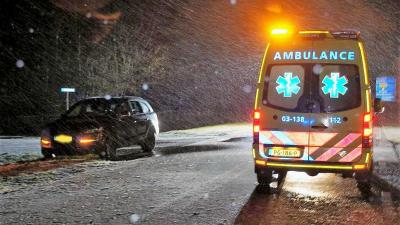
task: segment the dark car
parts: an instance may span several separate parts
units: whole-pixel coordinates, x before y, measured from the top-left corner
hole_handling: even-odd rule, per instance
[[[158,119],[156,114],[149,103],[140,97],[135,97],[128,96],[124,97],[95,97],[79,101],[75,104],[57,120],[48,124],[41,134],[41,142],[42,154],[47,158],[63,155],[92,153],[96,153],[105,158],[113,160],[119,158],[118,153],[119,148],[131,146],[141,147],[146,152],[150,152],[154,149],[156,136],[159,132]]]

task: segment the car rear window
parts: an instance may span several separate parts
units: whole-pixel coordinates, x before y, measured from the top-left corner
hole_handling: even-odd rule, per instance
[[[299,64],[295,65],[291,64],[285,65],[270,65],[267,69],[267,73],[264,80],[263,103],[264,105],[286,111],[307,113],[310,112],[334,112],[352,109],[360,106],[361,102],[360,78],[357,65],[337,64]]]

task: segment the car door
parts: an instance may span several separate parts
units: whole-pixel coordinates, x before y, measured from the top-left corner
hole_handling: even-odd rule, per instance
[[[261,110],[261,118],[260,122],[261,128],[259,135],[260,148],[265,148],[261,151],[266,153],[266,157],[273,159],[298,160],[308,161],[309,117],[309,109],[306,107],[309,99],[309,92],[311,84],[307,80],[306,68],[300,64],[278,64],[267,67],[267,73],[265,78]],[[289,152],[292,150],[284,150],[282,148],[291,149],[300,153],[296,156],[285,156],[285,152]]]
[[[336,64],[313,64],[312,88],[311,93],[314,109],[311,114],[313,122],[310,126],[309,157],[309,161],[330,162],[354,162],[360,159],[362,152],[362,122],[363,114],[361,98],[360,76],[356,65]]]
[[[142,101],[138,102],[140,103],[142,109],[144,114],[145,114],[146,117],[145,122],[146,123],[145,126],[145,132],[147,131],[151,124],[152,123],[151,118],[152,111],[146,102]]]
[[[136,130],[137,130],[137,135],[141,135],[145,134],[146,130],[146,124],[148,119],[147,118],[146,114],[143,110],[142,105],[141,107],[140,101],[138,101],[132,100],[134,101],[130,101],[130,103],[134,111],[133,115],[131,116],[134,118]]]
[[[138,131],[136,127],[136,123],[131,106],[128,101],[123,101],[117,105],[115,111],[117,115],[118,119],[118,132],[121,137],[125,140],[127,140],[131,139],[136,136],[137,136]]]

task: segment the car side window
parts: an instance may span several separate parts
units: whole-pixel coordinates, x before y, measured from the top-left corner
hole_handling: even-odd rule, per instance
[[[153,108],[151,106],[148,102],[143,102],[149,109],[150,112],[154,112]]]
[[[128,102],[122,102],[121,104],[116,107],[115,112],[118,115],[123,114],[127,114],[125,113],[131,112],[130,106],[129,106]]]
[[[140,102],[140,106],[142,107],[143,111],[143,113],[149,113],[150,111],[150,110],[147,105],[142,102]]]
[[[130,101],[132,108],[135,113],[143,113],[143,111],[139,103],[140,102],[134,101]]]

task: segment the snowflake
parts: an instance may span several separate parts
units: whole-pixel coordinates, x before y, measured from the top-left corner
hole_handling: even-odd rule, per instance
[[[339,97],[339,93],[343,95],[345,95],[348,89],[345,85],[348,83],[348,79],[344,76],[340,77],[340,74],[336,72],[332,72],[329,77],[328,75],[324,77],[323,81],[321,82],[325,85],[321,88],[324,94],[330,94],[330,98],[337,98]]]
[[[300,88],[298,85],[300,84],[300,80],[298,76],[292,77],[293,74],[290,72],[285,72],[284,75],[284,77],[280,76],[278,78],[275,82],[279,85],[276,88],[278,94],[283,94],[284,97],[291,97],[292,95],[292,93],[297,95],[300,90]]]

